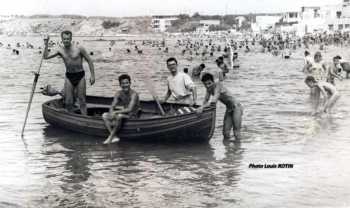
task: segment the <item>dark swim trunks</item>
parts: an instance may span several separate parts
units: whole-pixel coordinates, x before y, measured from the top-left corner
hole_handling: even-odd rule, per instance
[[[74,87],[76,87],[79,83],[81,79],[85,76],[85,72],[83,71],[78,72],[72,73],[66,72],[66,76]]]

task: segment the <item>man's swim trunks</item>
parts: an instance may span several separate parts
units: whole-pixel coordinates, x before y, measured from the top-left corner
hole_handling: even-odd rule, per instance
[[[85,74],[85,71],[82,71],[73,73],[66,72],[66,76],[74,87],[76,87],[79,83],[82,78],[84,78]]]

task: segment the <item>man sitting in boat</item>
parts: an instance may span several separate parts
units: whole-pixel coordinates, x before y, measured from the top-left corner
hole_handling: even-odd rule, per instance
[[[168,89],[166,94],[162,102],[166,102],[169,98],[174,101],[178,103],[193,105],[195,105],[197,97],[196,87],[195,86],[191,78],[188,74],[181,72],[178,71],[178,64],[176,59],[172,57],[167,60],[167,66],[171,74],[172,75],[168,77],[167,81]]]
[[[104,113],[102,116],[106,126],[110,133],[110,136],[103,143],[106,144],[119,141],[119,138],[114,135],[120,130],[122,120],[124,119],[137,117],[140,107],[139,97],[138,93],[131,88],[131,80],[130,76],[126,74],[121,74],[118,79],[121,90],[117,91],[115,95],[112,103],[108,113]]]
[[[227,88],[223,86],[222,82],[214,82],[214,75],[207,73],[202,76],[201,80],[204,85],[206,89],[206,93],[204,101],[202,106],[197,109],[197,113],[202,113],[204,108],[210,106],[212,103],[215,104],[220,101],[226,106],[226,110],[224,118],[223,131],[224,140],[228,140],[230,138],[230,134],[232,127],[234,133],[235,139],[239,141],[241,139],[241,135],[240,130],[242,121],[243,109],[242,105],[234,98],[232,94]],[[210,96],[213,97],[209,103]]]

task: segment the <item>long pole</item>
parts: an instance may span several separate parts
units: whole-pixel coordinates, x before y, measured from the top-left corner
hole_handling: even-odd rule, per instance
[[[23,138],[25,128],[27,121],[27,120],[31,106],[32,101],[34,96],[34,94],[38,79],[40,75],[40,71],[44,57],[44,54],[41,59],[39,67],[37,72],[34,72],[34,79],[29,100],[26,112],[24,123],[22,128],[21,135]]]
[[[156,94],[154,86],[148,74],[146,72],[145,79],[146,86],[149,92],[150,92],[158,107],[162,116],[166,115],[165,114],[164,110],[163,110],[162,106],[159,101]]]

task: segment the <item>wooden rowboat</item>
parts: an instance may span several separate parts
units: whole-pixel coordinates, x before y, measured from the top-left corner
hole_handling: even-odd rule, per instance
[[[122,127],[118,134],[121,140],[125,140],[152,141],[156,140],[161,141],[167,140],[184,141],[208,141],[212,136],[215,128],[216,108],[212,106],[205,108],[202,114],[197,114],[190,108],[186,105],[181,104],[167,103],[163,104],[164,111],[166,112],[166,116],[160,116],[158,110],[156,103],[153,101],[141,101],[141,109],[139,117],[134,119],[128,119],[123,122]],[[76,112],[67,112],[63,107],[63,99],[56,99],[45,102],[42,106],[43,117],[49,124],[85,134],[99,136],[104,139],[110,134],[105,126],[101,116],[103,113],[108,111],[113,99],[108,97],[87,96],[87,102],[88,116],[81,115],[77,109]]]

